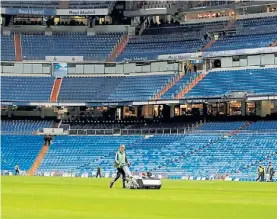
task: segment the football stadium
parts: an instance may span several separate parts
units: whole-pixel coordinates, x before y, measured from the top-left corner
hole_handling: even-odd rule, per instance
[[[277,1],[232,0],[174,1],[107,1],[73,0],[15,1],[1,0],[1,218],[6,219],[231,219],[245,219],[276,218],[277,211]]]

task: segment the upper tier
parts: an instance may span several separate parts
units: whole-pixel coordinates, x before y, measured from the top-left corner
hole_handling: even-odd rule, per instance
[[[56,1],[49,0],[43,1],[2,1],[0,5],[4,8],[45,8],[58,9],[60,5],[60,1],[56,0]],[[87,9],[104,8],[108,8],[110,5],[111,1],[77,1],[71,0],[70,2],[69,0],[68,8],[71,9]]]

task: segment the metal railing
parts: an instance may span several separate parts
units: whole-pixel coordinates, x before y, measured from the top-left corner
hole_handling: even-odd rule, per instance
[[[156,135],[175,134],[185,134],[192,130],[192,128],[153,128],[133,129],[70,129],[69,131],[69,135]]]

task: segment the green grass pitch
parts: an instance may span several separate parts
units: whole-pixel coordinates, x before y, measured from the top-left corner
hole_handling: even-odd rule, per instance
[[[161,190],[125,190],[121,189],[122,184],[119,180],[113,189],[109,189],[109,179],[73,178],[43,177],[2,177],[2,218],[5,219],[248,219],[275,218],[277,214],[277,183],[243,182],[201,181],[163,180],[163,185]]]

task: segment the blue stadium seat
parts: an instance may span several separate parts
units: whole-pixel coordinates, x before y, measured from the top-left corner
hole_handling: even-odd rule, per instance
[[[86,33],[62,33],[58,34],[55,34],[51,36],[42,35],[38,34],[34,35],[30,34],[24,34],[21,36],[22,46],[23,60],[45,60],[45,56],[83,56],[85,60],[96,60],[101,61],[106,60],[113,49],[119,41],[122,33],[101,34],[97,34],[94,36],[87,36]]]
[[[199,74],[200,73],[193,72],[185,74],[178,82],[177,82],[166,92],[161,96],[161,99],[174,99],[176,95],[182,91],[186,86],[190,84],[192,80],[196,78]]]
[[[276,121],[260,121],[249,126],[248,132],[242,132],[228,137],[224,136],[217,131],[218,129],[227,131],[239,128],[245,122],[217,122],[204,124],[201,130],[183,135],[162,135],[150,136],[146,138],[143,136],[56,136],[51,145],[37,172],[71,172],[77,175],[94,172],[99,165],[102,168],[104,173],[111,175],[114,171],[113,165],[114,155],[120,144],[125,144],[127,149],[127,154],[132,165],[131,170],[137,172],[141,172],[150,170],[156,173],[166,174],[169,178],[178,179],[182,176],[201,177],[209,178],[214,177],[218,174],[227,174],[233,178],[241,178],[241,180],[250,181],[255,180],[257,164],[261,163],[266,166],[268,161],[272,162],[275,167],[277,164],[277,158],[276,154],[277,146],[277,134],[268,132],[266,130],[276,126]],[[2,137],[2,160],[1,158],[2,170],[12,171],[15,164],[19,164],[21,170],[29,170],[40,150],[43,144],[43,140],[42,136],[19,135],[10,135],[4,134]],[[15,125],[4,122],[4,130],[10,129],[14,131],[25,129],[31,130],[34,126],[38,127],[38,122],[32,123],[21,121],[20,124],[21,128]],[[204,133],[198,133],[198,131],[211,131]]]
[[[277,33],[273,33],[269,34],[255,35],[248,36],[250,35],[243,35],[245,36],[240,35],[228,36],[223,37],[218,40],[209,48],[205,51],[219,51],[230,50],[245,49],[258,48],[263,47],[267,47],[277,39]]]
[[[219,71],[209,72],[209,74],[196,85],[189,93],[184,96],[189,97],[220,97],[228,92],[233,91],[246,91],[252,94],[277,94],[277,87],[275,82],[277,81],[277,68],[262,68],[260,69],[249,69],[241,70]]]
[[[18,76],[2,76],[1,79],[1,99],[4,101],[49,101],[53,85],[55,78],[51,77],[40,77]]]
[[[53,126],[53,121],[41,120],[2,120],[1,128],[1,132],[3,133],[7,133],[28,134],[26,133],[30,134],[33,132],[43,128],[49,128]]]
[[[247,127],[249,128],[246,129],[251,130],[277,130],[277,121],[259,121],[255,123],[254,123]]]
[[[213,131],[218,130],[222,131],[225,130],[225,131],[236,130],[243,126],[244,122],[209,122],[204,124],[198,129],[201,130],[209,130]]]
[[[1,34],[1,60],[4,61],[14,61],[15,59],[15,53],[14,40],[14,36],[13,34],[9,35],[5,35]]]
[[[153,98],[157,91],[163,87],[170,79],[172,76],[172,74],[167,74],[165,75],[136,76],[118,77],[68,77],[64,78],[60,91],[59,98],[60,101],[83,101],[87,102],[95,100],[102,101],[106,101],[108,100],[113,101],[126,100],[130,101],[137,100],[148,100]]]
[[[4,170],[13,171],[16,164],[18,164],[20,168],[20,170],[27,171],[30,169],[33,163],[40,151],[42,147],[43,143],[43,136],[13,135],[2,135],[1,138],[2,142],[1,147],[1,169]]]
[[[266,160],[275,153],[277,140],[277,134],[241,134],[232,136],[228,138],[223,138],[221,134],[217,133],[209,134],[199,134],[178,135],[166,135],[154,136],[146,139],[139,136],[89,136],[56,137],[50,149],[38,171],[65,171],[81,173],[95,171],[97,166],[101,166],[104,172],[109,173],[114,173],[113,163],[114,155],[120,143],[126,144],[128,156],[132,164],[132,170],[138,172],[150,170],[156,173],[166,173],[170,176],[177,178],[183,175],[208,177],[212,175],[227,173],[236,176],[239,174],[251,175],[256,174],[256,171],[245,167],[260,160]],[[225,125],[220,127],[227,127]]]

